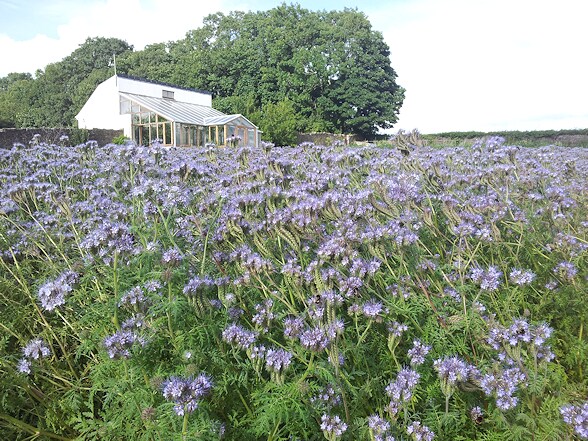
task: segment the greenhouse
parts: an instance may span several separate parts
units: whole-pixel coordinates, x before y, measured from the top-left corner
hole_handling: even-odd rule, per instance
[[[164,83],[143,80],[117,75],[100,84],[76,117],[80,128],[122,129],[127,137],[140,145],[147,145],[156,140],[166,146],[204,146],[208,144],[223,146],[258,145],[260,141],[260,132],[256,126],[244,116],[239,114],[227,115],[213,108],[211,93],[194,89],[188,89]],[[114,115],[113,97],[118,101]]]

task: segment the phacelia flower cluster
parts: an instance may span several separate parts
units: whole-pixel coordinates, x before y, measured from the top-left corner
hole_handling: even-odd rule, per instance
[[[73,286],[78,280],[78,274],[72,271],[66,271],[58,276],[55,280],[47,282],[40,287],[38,291],[37,296],[42,307],[47,311],[51,311],[64,304],[66,296],[73,291]]]
[[[512,358],[511,359],[521,356],[516,349],[524,346],[540,360],[551,361],[554,357],[550,347],[547,342],[553,331],[551,327],[544,323],[536,325],[529,324],[526,320],[519,318],[514,320],[510,326],[506,327],[499,324],[493,324],[489,330],[487,340],[488,344],[494,349],[500,352],[500,359]]]
[[[521,370],[516,367],[512,367],[498,372],[483,375],[480,380],[480,385],[482,389],[487,396],[495,396],[497,407],[502,410],[508,410],[514,407],[518,404],[518,398],[514,394],[520,384],[526,381],[526,376]]]
[[[512,269],[509,275],[510,282],[516,285],[523,286],[530,285],[534,281],[536,277],[535,273],[529,270],[515,269]]]
[[[292,353],[283,349],[268,349],[265,354],[266,368],[268,371],[273,372],[280,373],[287,369],[290,365],[292,357]]]
[[[233,344],[239,348],[245,350],[254,344],[257,338],[257,334],[255,332],[248,330],[244,328],[240,325],[233,323],[225,328],[222,333],[222,337],[224,341],[230,344]]]
[[[433,365],[438,374],[441,384],[442,391],[447,396],[451,396],[458,383],[463,383],[471,379],[477,379],[479,376],[477,369],[456,356],[453,356],[435,360]]]
[[[110,359],[126,359],[130,358],[132,348],[137,344],[144,346],[146,341],[131,329],[123,329],[105,338],[103,342]]]
[[[396,380],[389,383],[385,390],[387,394],[391,399],[390,403],[386,408],[391,417],[395,417],[400,410],[403,404],[409,402],[412,398],[414,389],[416,388],[420,378],[420,374],[414,370],[407,368],[403,368],[398,374]]]
[[[271,321],[276,317],[272,311],[273,306],[273,302],[271,299],[267,299],[263,302],[255,305],[255,310],[256,312],[252,319],[253,323],[254,323],[264,332],[268,332]]]
[[[40,338],[35,338],[28,343],[23,349],[22,347],[23,357],[19,361],[17,368],[19,372],[26,374],[30,374],[33,360],[39,360],[50,355],[50,350],[47,344]]]
[[[412,437],[414,441],[432,441],[436,435],[429,428],[418,421],[414,421],[406,429],[407,433]]]
[[[368,422],[368,427],[373,440],[376,441],[394,441],[394,438],[389,434],[390,428],[390,423],[383,418],[378,415],[372,415],[367,418]]]
[[[177,415],[182,416],[187,413],[191,413],[198,408],[201,399],[209,395],[212,389],[213,385],[211,378],[205,374],[201,374],[195,378],[184,378],[173,376],[162,383],[162,390],[164,398],[175,403],[174,409]]]
[[[317,395],[311,397],[310,402],[317,408],[330,410],[335,407],[342,403],[342,399],[340,393],[337,392],[336,387],[332,384],[328,384],[328,385],[320,389]]]
[[[494,266],[490,266],[485,270],[479,267],[475,267],[470,273],[470,278],[473,282],[478,284],[482,290],[490,291],[494,291],[498,289],[501,283],[502,277],[502,272],[498,268]]]
[[[563,418],[564,422],[571,426],[576,434],[583,439],[588,439],[588,402],[576,405],[566,405],[560,408],[560,412]]]
[[[332,416],[327,414],[323,414],[321,418],[321,422],[320,427],[323,432],[325,436],[329,441],[333,441],[339,438],[347,429],[347,424],[337,415]]]
[[[424,344],[419,340],[417,339],[413,341],[413,347],[408,350],[408,356],[411,361],[410,362],[411,366],[415,366],[423,364],[426,356],[429,352],[432,347]]]

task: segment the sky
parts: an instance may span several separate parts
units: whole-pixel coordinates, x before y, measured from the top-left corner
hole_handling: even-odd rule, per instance
[[[588,1],[583,0],[314,0],[291,0],[309,10],[341,10],[346,7],[364,12],[372,24],[373,30],[381,32],[390,49],[391,65],[397,73],[397,83],[407,90],[397,123],[391,131],[417,129],[424,134],[454,131],[551,130],[588,128],[588,25]],[[111,37],[123,39],[139,50],[149,44],[182,39],[188,31],[200,27],[205,16],[217,12],[266,10],[279,5],[282,1],[252,0],[0,0],[0,78],[11,72],[33,72],[66,57],[88,38]]]

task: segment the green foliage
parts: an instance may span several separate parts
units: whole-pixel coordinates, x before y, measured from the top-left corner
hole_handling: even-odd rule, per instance
[[[114,144],[121,145],[125,144],[128,140],[129,142],[129,138],[123,135],[116,136],[112,141]]]
[[[10,74],[0,80],[0,115],[4,115],[2,125],[14,127],[69,127],[75,125],[75,116],[99,83],[110,77],[113,73],[111,66],[113,54],[119,55],[132,51],[132,47],[120,39],[96,37],[98,38],[89,38],[68,56],[59,62],[50,64],[36,72],[34,80],[29,74]]]
[[[588,147],[588,129],[565,129],[563,130],[513,131],[502,131],[489,133],[472,131],[466,132],[448,132],[433,134],[429,134],[422,136],[430,145],[442,147],[450,145],[470,145],[480,138],[492,136],[502,136],[507,144],[528,147],[538,147],[550,144],[569,147]]]
[[[275,104],[269,103],[263,106],[262,111],[260,127],[263,133],[263,137],[277,145],[295,145],[297,137],[298,118],[292,102],[287,99]]]
[[[297,130],[311,132],[322,131],[356,134],[364,138],[373,138],[380,128],[388,128],[395,124],[405,91],[396,83],[396,74],[390,64],[389,49],[381,33],[373,30],[365,14],[351,8],[340,11],[311,11],[285,3],[267,11],[216,13],[205,18],[202,27],[189,31],[183,40],[153,44],[140,51],[134,51],[126,42],[116,39],[90,38],[69,56],[38,71],[35,80],[23,74],[12,74],[0,80],[0,124],[5,126],[58,127],[74,125],[74,118],[98,83],[112,75],[112,55],[117,54],[117,72],[212,92],[220,110],[234,109],[278,137],[269,139],[280,144],[293,143],[291,115],[297,115]],[[288,114],[287,127],[277,128],[274,115],[275,109]]]

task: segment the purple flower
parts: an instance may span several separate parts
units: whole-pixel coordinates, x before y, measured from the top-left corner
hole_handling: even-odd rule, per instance
[[[281,372],[286,369],[287,369],[291,362],[292,354],[288,351],[281,349],[268,349],[265,355],[266,365],[266,370],[276,372]]]
[[[139,343],[141,345],[145,345],[145,340],[139,336],[134,332],[130,330],[120,330],[104,339],[104,345],[111,359],[117,359],[121,358],[128,359],[131,355],[131,350],[135,343]]]
[[[162,383],[162,391],[164,398],[175,403],[174,409],[177,415],[182,416],[186,413],[190,413],[197,409],[200,399],[208,395],[211,391],[213,385],[210,377],[205,374],[201,374],[195,378],[182,378],[173,376]]]
[[[56,278],[55,280],[47,282],[39,288],[37,295],[42,307],[48,311],[50,311],[64,304],[65,304],[65,296],[73,291],[73,284],[77,282],[78,275],[71,271],[66,271]]]
[[[148,292],[151,293],[157,293],[161,288],[161,283],[157,280],[151,280],[146,282],[143,284],[143,288]]]
[[[482,409],[478,406],[474,406],[470,411],[470,417],[472,421],[476,424],[480,424],[483,422],[484,418]]]
[[[293,339],[298,338],[304,327],[304,320],[299,317],[286,317],[284,320],[284,336],[288,338]]]
[[[199,294],[202,290],[211,287],[215,285],[215,281],[209,276],[205,275],[206,276],[196,276],[189,280],[187,284],[183,287],[183,293],[188,296],[195,296]]]
[[[266,354],[266,349],[264,345],[253,345],[255,346],[250,346],[247,351],[248,357],[252,360],[263,360]]]
[[[407,326],[398,322],[390,322],[387,327],[389,333],[393,336],[398,338],[401,337],[402,333],[409,329],[408,328]]]
[[[252,322],[259,326],[264,332],[268,331],[271,322],[275,316],[273,312],[272,313],[273,302],[271,299],[267,299],[262,303],[255,305],[256,314],[252,317]]]
[[[535,273],[529,270],[514,269],[509,273],[509,278],[512,283],[517,285],[522,286],[528,285],[532,283],[536,277]]]
[[[417,339],[413,341],[413,346],[408,352],[408,356],[411,361],[411,366],[416,366],[424,363],[425,358],[432,346],[425,345],[419,340]]]
[[[414,421],[406,428],[407,434],[411,435],[414,441],[432,441],[436,435],[426,426],[422,425],[420,421]]]
[[[233,323],[228,326],[223,330],[222,335],[223,340],[228,343],[234,344],[241,349],[247,349],[255,343],[257,336],[255,332],[247,330],[241,326]]]
[[[411,369],[403,368],[398,374],[396,380],[389,383],[385,390],[388,396],[397,403],[410,401],[412,397],[412,394],[420,378],[419,373]]]
[[[23,356],[18,362],[17,369],[20,373],[31,374],[32,360],[38,360],[42,358],[50,356],[50,350],[46,343],[40,338],[36,338],[28,342],[24,348],[22,348]]]
[[[441,359],[434,360],[434,367],[437,372],[440,379],[450,385],[454,385],[458,382],[466,381],[471,370],[471,367],[457,356],[447,357]]]
[[[317,405],[317,407],[325,408],[329,410],[336,406],[340,405],[342,401],[341,395],[336,392],[334,385],[330,384],[323,388],[322,388],[316,396],[311,397],[310,401],[313,405]]]
[[[315,327],[307,329],[301,332],[299,336],[300,342],[304,347],[312,350],[316,352],[319,352],[327,348],[330,342],[330,341],[324,330],[320,326],[315,326]]]
[[[50,350],[46,343],[40,338],[37,338],[30,341],[22,350],[25,358],[30,360],[32,359],[37,360],[43,357],[46,357],[50,355]]]
[[[327,439],[333,440],[342,435],[347,429],[347,424],[341,420],[341,419],[338,415],[332,416],[325,414],[323,414],[321,418],[321,422],[320,429],[324,432]]]
[[[390,423],[378,415],[372,415],[367,418],[368,422],[369,429],[375,440],[383,440],[386,438],[382,438],[387,434],[390,429]]]
[[[166,266],[173,267],[177,267],[181,262],[183,258],[181,251],[177,248],[172,248],[165,251],[162,256],[161,263]]]
[[[371,299],[363,304],[362,311],[365,316],[370,319],[374,319],[378,317],[383,310],[383,304],[375,299]]]
[[[495,267],[491,265],[485,273],[480,283],[480,288],[484,290],[492,291],[496,290],[499,286],[502,275],[502,272]]]
[[[531,330],[532,341],[535,346],[541,346],[545,343],[547,339],[549,339],[553,331],[551,327],[550,327],[545,323],[543,323],[538,325]]]
[[[555,267],[554,272],[564,279],[570,281],[572,281],[577,274],[578,271],[575,265],[571,262],[565,261],[561,262]]]
[[[576,434],[581,438],[588,439],[588,401],[578,405],[565,405],[559,409],[565,423],[571,426]]]
[[[480,380],[480,385],[482,389],[487,396],[495,396],[497,407],[502,410],[507,410],[516,406],[518,401],[513,395],[516,391],[517,386],[526,380],[525,374],[517,368],[513,367],[499,372],[483,375]]]
[[[31,373],[31,366],[32,364],[30,360],[26,358],[23,358],[19,360],[17,367],[17,369],[20,373],[29,374]]]
[[[488,333],[487,341],[493,349],[505,351],[509,356],[513,356],[512,349],[520,345],[525,345],[530,346],[537,356],[538,360],[545,360],[549,361],[553,356],[549,346],[546,342],[552,334],[552,330],[547,324],[543,323],[535,326],[531,325],[523,319],[518,318],[507,328],[499,324],[493,324]]]
[[[137,330],[145,328],[147,325],[145,321],[145,316],[142,314],[135,314],[130,317],[124,321],[121,325],[121,330]]]
[[[135,286],[125,293],[121,298],[118,305],[121,306],[126,306],[142,308],[147,306],[149,299],[145,295],[141,287]]]
[[[470,279],[475,283],[479,284],[481,289],[489,291],[493,291],[497,289],[500,285],[502,276],[502,272],[498,268],[494,266],[490,266],[487,270],[477,267],[473,268],[470,273]]]
[[[324,304],[329,305],[340,305],[343,301],[343,297],[339,294],[333,290],[328,290],[320,293],[320,297]]]

